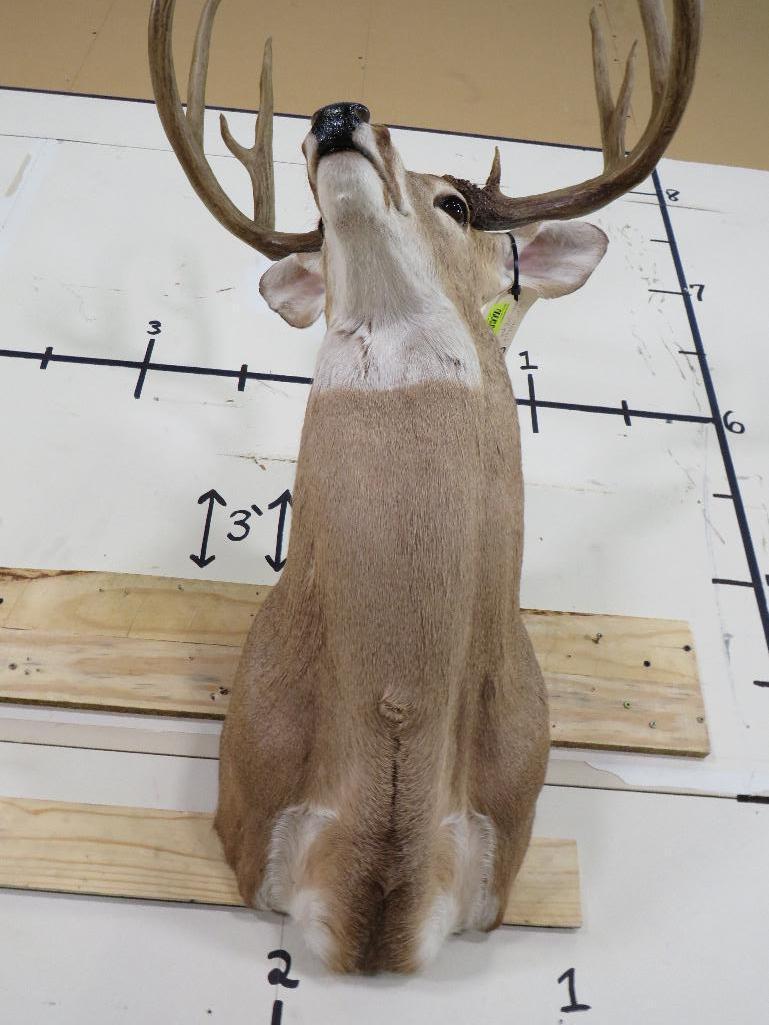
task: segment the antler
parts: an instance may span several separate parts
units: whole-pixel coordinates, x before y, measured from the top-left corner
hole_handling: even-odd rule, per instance
[[[538,195],[517,198],[504,196],[499,189],[500,175],[498,150],[489,177],[483,188],[449,176],[445,176],[465,197],[470,207],[472,224],[478,229],[497,231],[508,230],[541,220],[574,218],[593,212],[636,186],[651,172],[664,152],[681,119],[692,89],[701,31],[701,0],[674,0],[674,28],[671,46],[662,0],[639,0],[649,57],[652,98],[652,112],[645,132],[629,154],[625,154],[624,131],[633,83],[636,46],[634,42],[627,61],[624,78],[616,104],[612,103],[603,38],[594,10],[590,19],[593,41],[594,78],[599,111],[604,158],[604,170],[601,175],[573,186]]]
[[[221,114],[221,131],[225,144],[247,169],[251,178],[254,198],[254,220],[247,218],[228,197],[215,177],[203,151],[203,125],[205,105],[205,90],[212,25],[220,0],[207,0],[200,19],[189,77],[186,116],[179,97],[171,46],[175,0],[152,0],[149,23],[149,60],[154,94],[162,124],[173,149],[194,189],[217,220],[239,238],[271,259],[276,260],[292,253],[314,251],[321,249],[322,237],[318,230],[302,233],[275,232],[272,130],[271,40],[265,46],[260,87],[260,110],[256,126],[254,147],[244,148],[232,138],[225,116]]]

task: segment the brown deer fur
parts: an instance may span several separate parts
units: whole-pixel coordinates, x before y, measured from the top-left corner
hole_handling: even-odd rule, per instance
[[[496,928],[530,838],[535,802],[543,782],[550,741],[546,692],[519,610],[523,523],[523,490],[517,409],[499,343],[486,324],[480,308],[510,283],[504,269],[511,242],[461,226],[434,204],[452,188],[439,178],[404,171],[385,130],[371,133],[389,161],[382,179],[364,155],[346,153],[307,162],[326,226],[324,249],[315,272],[297,264],[294,280],[302,286],[313,272],[325,281],[327,330],[306,412],[295,483],[290,558],[279,582],[257,615],[242,654],[221,743],[220,799],[215,823],[246,902],[290,912],[304,924],[309,941],[333,969],[347,972],[412,971],[431,958],[446,933],[465,927]],[[400,330],[413,363],[424,350],[432,355],[402,384],[377,378]],[[286,299],[280,263],[263,278],[262,293],[294,322],[304,322],[302,311]],[[590,271],[606,246],[599,230],[588,227],[594,247]],[[461,336],[467,351],[442,351],[441,338]]]

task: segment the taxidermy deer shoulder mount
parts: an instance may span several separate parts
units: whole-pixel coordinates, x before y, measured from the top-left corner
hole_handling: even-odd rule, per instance
[[[626,153],[624,130],[632,89],[634,45],[616,104],[611,98],[605,53],[595,13],[591,16],[594,67],[604,154],[604,171],[592,180],[544,194],[511,198],[501,192],[498,150],[485,186],[405,169],[386,126],[370,124],[369,110],[359,103],[336,103],[316,111],[302,146],[322,226],[295,235],[274,230],[271,49],[265,48],[255,146],[237,144],[221,116],[223,140],[252,176],[255,212],[252,220],[235,207],[215,178],[203,152],[204,95],[210,35],[218,0],[207,0],[198,29],[185,112],[179,99],[170,47],[174,0],[153,0],[149,30],[150,63],[157,107],[168,138],[197,194],[224,227],[273,261],[259,288],[268,305],[294,327],[308,327],[324,313],[327,325],[308,402],[296,474],[290,558],[280,580],[257,615],[243,650],[222,738],[217,829],[246,904],[288,913],[301,923],[307,942],[332,969],[345,972],[414,971],[429,962],[450,932],[498,927],[529,840],[550,744],[546,692],[519,609],[524,489],[516,406],[502,350],[536,298],[563,296],[583,285],[604,254],[608,239],[598,227],[571,219],[595,211],[637,185],[652,171],[678,125],[691,91],[700,34],[699,0],[675,0],[671,43],[661,0],[639,0],[649,54],[652,101],[651,119],[638,143]],[[503,332],[494,335],[485,314],[514,289]]]

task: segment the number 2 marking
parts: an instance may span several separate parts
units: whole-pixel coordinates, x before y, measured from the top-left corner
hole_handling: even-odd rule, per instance
[[[289,978],[291,967],[291,957],[289,953],[283,949],[278,949],[270,952],[268,955],[268,960],[279,959],[285,961],[285,968],[282,969],[277,967],[271,969],[268,974],[267,978],[270,985],[279,985],[289,989],[296,989],[299,985],[299,980]]]
[[[282,986],[288,989],[296,989],[299,985],[299,980],[289,978],[292,963],[290,954],[285,949],[277,949],[272,951],[267,955],[269,960],[278,959],[283,960],[285,968],[274,967],[269,972],[267,978],[269,984],[275,986]],[[282,1025],[283,1007],[283,1001],[276,998],[273,1004],[271,1018],[271,1025]]]

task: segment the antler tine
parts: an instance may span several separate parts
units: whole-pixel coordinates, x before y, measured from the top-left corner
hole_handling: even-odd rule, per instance
[[[614,112],[614,117],[616,137],[615,150],[615,160],[608,166],[612,167],[623,160],[625,156],[625,145],[624,136],[635,78],[635,67],[638,42],[634,41],[629,52],[623,78]]]
[[[220,114],[220,126],[222,137],[229,150],[246,168],[251,179],[254,203],[254,222],[262,226],[273,230],[275,223],[274,177],[272,150],[273,93],[272,84],[272,41],[269,37],[265,43],[260,84],[260,106],[255,127],[255,141],[253,147],[247,148],[238,143],[231,134],[225,114]]]
[[[207,0],[198,30],[190,75],[188,112],[185,116],[178,93],[171,43],[173,17],[175,0],[152,0],[148,34],[150,71],[158,112],[168,139],[190,182],[213,216],[237,237],[274,261],[292,253],[316,251],[322,247],[322,236],[318,230],[302,233],[277,232],[247,218],[228,197],[215,177],[203,152],[203,118],[205,102],[205,83],[212,23],[220,0]],[[262,165],[269,159],[271,166],[271,131],[266,128],[272,117],[260,117],[261,133],[257,129]],[[256,205],[258,218],[266,215],[266,205],[273,206],[273,192],[263,198],[260,193]],[[264,103],[263,112],[272,107],[270,85],[268,89],[269,104]]]
[[[595,8],[592,8],[589,19],[592,39],[592,48],[594,79],[603,148],[605,154],[610,131],[610,125],[613,107],[607,63],[605,42]]]
[[[210,42],[214,19],[221,0],[207,0],[202,12],[198,26],[188,80],[186,117],[195,138],[202,149],[203,145],[203,135],[205,104],[205,93],[209,58]]]
[[[650,82],[652,97],[652,115],[656,114],[663,97],[670,64],[670,38],[662,0],[639,0],[639,4],[647,46],[649,61]]]
[[[593,46],[593,61],[595,88],[599,114],[605,170],[610,170],[618,165],[625,157],[625,127],[633,88],[637,42],[633,43],[627,59],[624,76],[616,104],[612,99],[604,39],[595,8],[590,13],[590,23]]]
[[[485,186],[487,188],[499,188],[501,180],[501,160],[499,147],[495,145],[495,151],[492,165]]]
[[[674,28],[672,45],[669,41],[661,0],[639,0],[649,52],[653,101],[651,118],[641,138],[629,154],[625,157],[624,132],[633,79],[635,46],[631,49],[617,103],[612,103],[604,48],[596,18],[592,17],[595,80],[604,149],[604,170],[601,175],[573,186],[538,195],[516,198],[504,196],[492,180],[483,189],[465,181],[445,176],[466,198],[470,207],[473,226],[482,230],[505,231],[541,220],[567,219],[591,213],[633,188],[649,175],[664,152],[684,113],[693,85],[701,31],[701,0],[674,0]]]

